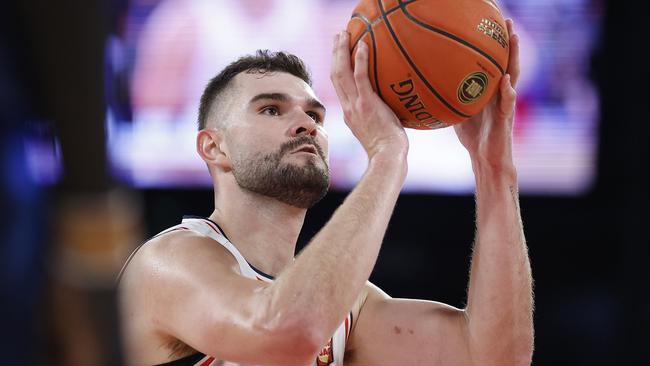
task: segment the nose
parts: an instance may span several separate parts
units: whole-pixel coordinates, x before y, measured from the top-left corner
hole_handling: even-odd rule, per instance
[[[291,127],[291,137],[297,137],[305,135],[309,135],[313,137],[317,135],[318,130],[318,126],[316,122],[308,115],[302,111],[299,111],[299,116]]]

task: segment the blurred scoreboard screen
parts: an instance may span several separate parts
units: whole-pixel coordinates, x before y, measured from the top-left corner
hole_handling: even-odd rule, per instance
[[[107,126],[109,152],[113,173],[122,180],[136,187],[211,187],[211,182],[206,167],[195,151],[198,102],[205,84],[224,67],[240,56],[253,53],[258,49],[283,50],[296,54],[306,62],[312,72],[315,92],[328,108],[325,124],[329,137],[333,189],[347,190],[354,186],[368,164],[363,150],[344,124],[340,107],[329,78],[331,44],[334,34],[345,28],[356,2],[347,0],[239,0],[132,0],[122,19],[119,31],[111,36],[106,45],[108,112]],[[510,0],[499,2],[504,16],[514,19],[515,29],[521,37],[521,74],[514,134],[514,152],[522,193],[571,195],[585,193],[594,181],[598,137],[599,95],[589,75],[591,56],[598,43],[602,14],[597,2],[585,0]],[[407,131],[410,139],[409,171],[404,191],[444,194],[464,194],[473,192],[474,183],[469,157],[456,138],[453,128],[430,131]]]

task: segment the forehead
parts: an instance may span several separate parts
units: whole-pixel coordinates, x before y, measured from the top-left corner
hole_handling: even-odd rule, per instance
[[[273,72],[261,73],[255,72],[251,73],[243,72],[237,75],[234,80],[236,85],[239,96],[245,100],[249,100],[260,93],[285,93],[293,99],[317,99],[313,90],[304,80],[289,73],[278,71]]]

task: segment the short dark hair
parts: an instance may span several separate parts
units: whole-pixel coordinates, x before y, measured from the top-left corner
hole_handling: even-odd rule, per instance
[[[206,127],[209,113],[212,105],[216,99],[227,87],[232,79],[241,72],[254,73],[267,73],[277,71],[285,72],[293,75],[301,79],[311,86],[312,83],[310,74],[304,62],[298,57],[292,54],[285,52],[272,52],[268,50],[257,50],[254,55],[246,55],[231,63],[217,75],[209,81],[204,90],[200,100],[198,123],[199,130]]]

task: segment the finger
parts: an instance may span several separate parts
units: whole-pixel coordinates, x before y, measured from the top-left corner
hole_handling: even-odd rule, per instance
[[[508,68],[507,72],[511,77],[511,84],[513,88],[517,85],[519,79],[520,73],[520,59],[519,55],[520,49],[520,39],[518,34],[514,33],[513,28],[513,23],[512,19],[507,19],[506,23],[508,30],[510,47],[509,56]]]
[[[337,33],[334,35],[332,47],[332,66],[334,66],[334,62],[337,60],[334,57],[336,52],[340,35],[341,34]]]
[[[337,52],[339,58],[338,63],[340,67],[340,81],[344,91],[351,100],[356,99],[357,95],[357,91],[354,79],[351,60],[351,55],[349,41],[349,33],[346,31],[342,31],[339,40],[339,48]]]
[[[333,65],[331,77],[336,91],[342,102],[349,102],[355,99],[357,94],[356,86],[354,81],[349,48],[349,34],[343,30],[338,37],[333,56]]]
[[[368,45],[363,41],[359,41],[355,58],[354,78],[357,86],[358,94],[361,95],[366,96],[373,93],[373,90],[369,79],[368,72],[368,52],[369,54]]]
[[[333,43],[332,54],[331,67],[330,78],[336,93],[339,99],[342,104],[348,103],[348,98],[347,96],[340,87],[337,80],[337,71],[340,67],[338,54],[340,33],[337,33],[334,37]]]
[[[511,116],[514,111],[516,100],[516,92],[512,85],[512,78],[510,74],[505,74],[501,81],[500,88],[499,108],[504,116]]]

